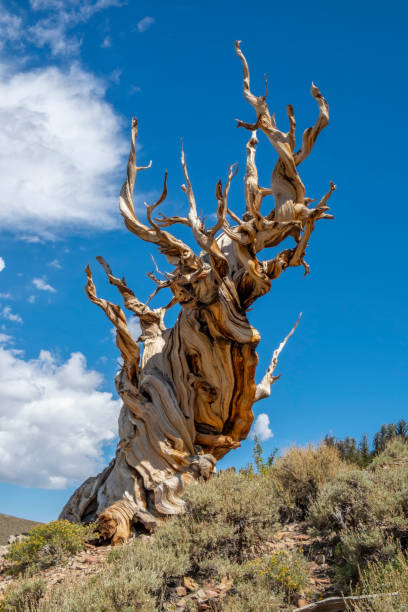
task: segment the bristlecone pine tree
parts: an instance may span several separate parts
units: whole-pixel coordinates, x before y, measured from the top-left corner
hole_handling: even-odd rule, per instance
[[[249,323],[246,312],[255,300],[269,291],[273,281],[288,267],[303,266],[307,275],[310,268],[303,257],[317,220],[334,218],[328,212],[327,201],[335,188],[334,184],[313,209],[296,167],[309,155],[320,132],[329,122],[328,104],[316,86],[312,84],[311,93],[318,105],[319,115],[315,125],[304,132],[300,149],[295,153],[295,119],[292,106],[288,105],[289,132],[278,130],[274,115],[270,113],[265,95],[257,96],[251,92],[248,64],[237,41],[234,48],[243,65],[243,95],[256,112],[256,121],[252,124],[238,121],[238,126],[249,131],[244,182],[246,210],[241,218],[229,208],[228,197],[231,182],[237,171],[236,165],[230,167],[225,185],[219,181],[216,186],[217,222],[207,229],[199,216],[183,150],[180,159],[185,179],[182,189],[187,197],[189,208],[188,217],[153,217],[154,210],[167,198],[166,173],[162,194],[157,202],[147,207],[147,225],[138,219],[133,202],[135,175],[144,168],[136,166],[135,149],[138,121],[133,118],[127,176],[120,195],[120,210],[127,228],[140,239],[157,245],[174,269],[160,280],[150,275],[157,285],[156,292],[167,286],[174,296],[167,306],[154,309],[139,301],[123,279],[117,278],[102,257],[98,258],[110,283],[116,286],[127,308],[139,318],[142,334],[143,354],[129,332],[125,315],[120,307],[97,296],[90,268],[86,268],[88,280],[86,289],[89,299],[102,308],[116,328],[116,342],[123,359],[123,365],[116,378],[117,389],[123,403],[119,419],[119,442],[115,458],[102,473],[87,480],[73,495],[60,516],[73,521],[90,521],[112,503],[124,498],[133,504],[135,520],[150,528],[164,516],[182,512],[185,506],[181,496],[185,484],[194,478],[208,478],[214,470],[216,462],[248,436],[253,420],[252,405],[269,395],[279,354],[296,325],[274,353],[270,366],[261,382],[255,383],[259,334]],[[272,174],[270,187],[259,187],[255,159],[258,131],[264,132],[279,157]],[[201,251],[198,255],[187,245],[164,229],[180,223],[189,227]],[[275,247],[290,236],[294,247],[284,249],[272,259],[262,261],[257,256],[264,248]],[[181,309],[174,327],[166,330],[163,315],[176,303]],[[273,196],[275,207],[266,216],[261,211],[263,198]]]

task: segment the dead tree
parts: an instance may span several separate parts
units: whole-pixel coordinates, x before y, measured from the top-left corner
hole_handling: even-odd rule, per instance
[[[131,145],[126,178],[120,197],[120,210],[128,230],[144,241],[155,244],[173,268],[162,280],[150,275],[157,285],[154,295],[162,288],[169,288],[174,296],[168,305],[154,309],[139,301],[124,279],[117,278],[103,258],[98,257],[110,283],[118,288],[126,308],[139,318],[142,334],[136,343],[128,330],[126,317],[121,307],[98,297],[89,265],[86,269],[88,279],[86,291],[90,300],[102,308],[116,328],[116,342],[124,364],[116,378],[117,390],[123,402],[119,420],[119,442],[115,458],[100,475],[88,479],[73,495],[60,516],[75,521],[91,520],[114,502],[124,498],[132,500],[135,520],[150,528],[163,516],[182,512],[185,506],[181,496],[185,484],[195,478],[208,478],[214,470],[216,462],[248,436],[253,420],[252,404],[269,395],[278,356],[289,336],[274,353],[270,367],[260,384],[254,383],[258,358],[255,350],[261,337],[248,321],[247,310],[255,300],[268,292],[272,284],[286,268],[303,266],[307,275],[309,267],[305,260],[306,249],[317,220],[331,218],[327,202],[335,187],[332,182],[328,191],[313,208],[298,172],[298,167],[310,153],[320,132],[329,122],[328,104],[316,86],[312,84],[311,93],[318,105],[319,115],[315,125],[304,132],[301,147],[295,152],[295,118],[292,106],[288,105],[289,132],[279,130],[266,102],[267,94],[258,97],[251,92],[248,64],[237,41],[234,48],[243,65],[243,94],[256,113],[255,123],[237,122],[237,126],[248,130],[244,184],[246,210],[241,218],[231,210],[228,199],[231,182],[238,171],[236,165],[230,166],[225,185],[219,180],[216,186],[216,223],[207,228],[199,215],[183,149],[180,160],[186,182],[181,187],[188,198],[188,216],[154,216],[155,210],[167,196],[166,173],[161,197],[146,209],[146,224],[140,220],[134,208],[133,191],[137,173],[145,169],[136,165],[135,146],[138,126],[136,118],[132,120]],[[279,155],[268,187],[259,186],[255,158],[259,132],[263,132]],[[176,224],[188,225],[200,250],[199,255],[166,229]],[[277,246],[290,236],[294,246],[281,250],[269,261],[258,258],[263,249]],[[166,330],[164,319],[166,311],[177,303],[181,309],[174,327]],[[263,199],[273,195],[275,207],[265,215],[262,211]]]

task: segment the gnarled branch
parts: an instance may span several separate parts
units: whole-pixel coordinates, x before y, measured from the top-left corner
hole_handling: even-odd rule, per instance
[[[256,402],[262,399],[264,399],[270,396],[271,388],[275,381],[281,377],[279,376],[274,376],[274,372],[277,366],[279,356],[285,345],[296,329],[299,323],[302,313],[300,313],[298,318],[295,324],[289,333],[280,344],[273,354],[271,362],[261,382],[257,385],[256,390],[255,397],[254,401]]]
[[[129,381],[135,386],[137,382],[139,371],[140,350],[138,345],[131,335],[128,329],[126,317],[122,310],[119,306],[97,296],[90,266],[88,265],[85,270],[88,280],[85,289],[89,299],[100,307],[116,328],[116,344],[121,353],[124,363],[124,367],[126,371]]]

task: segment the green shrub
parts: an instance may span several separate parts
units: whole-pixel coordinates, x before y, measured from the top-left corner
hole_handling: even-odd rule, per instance
[[[187,487],[184,497],[189,508],[186,515],[178,517],[178,521],[189,532],[191,563],[199,567],[202,560],[217,557],[227,557],[233,562],[244,561],[250,549],[259,545],[275,531],[278,520],[278,502],[276,484],[271,474],[256,474],[249,476],[229,471],[220,474],[206,483]]]
[[[277,612],[285,609],[282,595],[272,591],[268,582],[261,576],[254,574],[251,568],[244,566],[238,566],[230,572],[234,579],[234,590],[228,594],[219,610],[223,612]]]
[[[376,493],[375,484],[370,474],[362,470],[354,470],[341,474],[326,484],[320,491],[317,498],[311,506],[308,513],[308,522],[316,531],[327,535],[333,532],[339,532],[346,528],[355,528],[372,525],[375,520],[375,514],[372,505],[372,500]]]
[[[404,532],[408,530],[408,465],[400,465],[391,469],[361,470],[355,470],[342,474],[323,486],[316,500],[311,506],[307,517],[309,524],[318,533],[326,535],[333,533],[339,534],[344,528],[368,528],[380,526],[396,537],[404,537]]]
[[[241,565],[255,554],[255,550],[274,532],[278,514],[275,483],[269,474],[246,476],[229,471],[224,472],[205,483],[193,484],[187,487],[185,495],[188,511],[164,522],[152,537],[138,538],[132,545],[113,548],[108,557],[109,565],[106,571],[85,586],[57,587],[41,609],[50,612],[57,609],[62,612],[107,612],[112,610],[125,611],[139,609],[146,611],[161,609],[160,602],[169,600],[171,588],[182,584],[183,575],[191,575],[198,579],[212,577],[215,581],[233,573],[237,576],[237,588],[246,592],[251,601],[259,598],[259,608],[247,606],[246,610],[270,610],[269,603],[275,601],[262,576],[252,571],[252,578],[240,580],[241,573],[248,574],[249,570],[241,571]],[[255,594],[255,589],[261,589],[263,595]]]
[[[376,469],[380,467],[390,467],[394,465],[398,465],[399,462],[408,462],[408,438],[396,437],[388,442],[385,446],[384,450],[376,457],[374,459],[370,465],[370,469]]]
[[[266,556],[255,559],[246,563],[246,568],[250,569],[256,577],[262,578],[273,592],[283,594],[289,602],[294,594],[304,591],[308,584],[308,565],[305,559],[301,553],[296,551],[286,551],[282,550]]]
[[[342,534],[335,550],[335,555],[337,563],[336,571],[337,587],[340,591],[347,591],[351,585],[357,580],[360,571],[366,567],[369,562],[376,561],[385,562],[395,557],[399,549],[399,545],[393,538],[389,537],[381,530],[377,528],[373,528],[369,529],[365,528],[360,530],[345,530]]]
[[[33,579],[23,580],[14,585],[6,590],[4,597],[0,603],[0,612],[36,612],[39,608],[39,602],[45,593],[46,585],[45,581],[37,578],[38,579]]]
[[[25,540],[12,544],[6,556],[6,558],[15,562],[11,570],[14,572],[21,572],[28,569],[37,570],[44,568],[63,562],[71,555],[76,553],[84,548],[87,541],[96,536],[94,525],[89,525],[75,524],[65,520],[60,522],[59,520],[36,526],[29,533]]]
[[[340,473],[350,469],[349,465],[341,460],[337,448],[322,444],[316,447],[310,445],[304,448],[293,446],[281,457],[276,459],[270,470],[279,485],[279,490],[282,500],[288,507],[293,506],[299,510],[298,518],[302,518],[306,512],[310,504],[316,497],[322,486]]]
[[[406,612],[408,609],[408,561],[407,556],[400,551],[394,558],[385,563],[377,561],[368,564],[366,568],[360,572],[359,580],[353,593],[358,595],[365,594],[380,594],[398,593],[397,597],[387,595],[359,603],[354,612],[388,612],[392,610],[395,612]]]
[[[121,568],[117,566],[111,566],[99,574],[79,584],[75,583],[59,585],[53,588],[52,592],[40,604],[39,612],[133,612],[138,609],[144,612],[153,612],[157,610],[155,592],[159,589],[160,581],[147,569],[141,570],[125,564]]]

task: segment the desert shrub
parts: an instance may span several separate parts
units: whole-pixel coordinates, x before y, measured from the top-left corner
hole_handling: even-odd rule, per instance
[[[182,538],[176,545],[177,555],[170,541],[167,550],[156,539],[144,538],[139,538],[132,545],[114,548],[110,552],[108,559],[109,563],[102,573],[95,576],[83,584],[74,583],[54,588],[50,595],[40,608],[41,612],[53,612],[57,610],[61,612],[130,612],[136,610],[151,612],[158,609],[156,604],[165,587],[167,578],[175,574],[182,574],[186,567],[182,565],[182,556],[181,549],[183,545]],[[174,530],[172,543],[177,542],[177,538],[182,537],[181,533]]]
[[[113,564],[101,573],[81,583],[75,582],[54,587],[50,594],[40,603],[39,612],[96,612],[132,612],[136,610],[143,610],[143,612],[153,612],[157,610],[156,601],[156,593],[160,587],[161,581],[147,569],[133,568],[125,562],[121,567]]]
[[[301,553],[280,551],[269,555],[255,558],[242,564],[231,567],[228,573],[234,578],[234,588],[230,595],[226,598],[223,610],[230,612],[241,611],[261,612],[287,609],[286,606],[295,601],[294,596],[305,589],[308,584],[308,565]]]
[[[353,593],[358,595],[363,594],[386,594],[381,597],[361,602],[353,609],[357,612],[389,612],[391,609],[395,612],[406,612],[408,609],[408,559],[403,553],[399,552],[394,558],[385,563],[377,561],[368,564],[366,568],[360,572],[359,580]],[[392,593],[398,593],[398,596],[393,596],[385,595]]]
[[[234,578],[234,589],[225,599],[220,609],[224,612],[277,612],[285,609],[282,596],[272,591],[267,581],[261,576],[254,574],[252,570],[242,566],[238,566],[232,574]]]
[[[76,553],[84,548],[87,541],[93,538],[96,534],[94,525],[89,525],[75,524],[65,520],[60,522],[59,520],[36,526],[28,534],[27,538],[23,541],[12,544],[6,557],[15,562],[11,570],[14,572],[21,572],[28,569],[36,570],[48,567],[57,563],[64,562],[68,556]]]
[[[324,485],[309,510],[308,517],[308,523],[320,533],[329,534],[333,532],[338,532],[346,528],[356,528],[374,523],[375,517],[371,501],[375,493],[375,486],[371,475],[365,471],[359,470],[354,470],[340,475]]]
[[[320,488],[338,474],[349,469],[348,465],[340,459],[339,454],[336,448],[322,444],[316,447],[310,445],[304,448],[293,446],[281,457],[276,460],[270,470],[279,485],[280,494],[287,506],[293,505],[300,511],[299,518],[303,516],[311,503],[316,497]]]
[[[307,519],[310,525],[317,531],[324,534],[339,533],[346,528],[357,528],[381,526],[397,537],[403,537],[404,532],[408,530],[408,465],[400,465],[391,469],[363,470],[355,470],[341,474],[336,478],[324,485],[320,491],[317,498],[310,508]]]
[[[146,537],[142,539],[137,539],[132,546],[118,547],[111,550],[109,560],[120,569],[124,566],[139,570],[148,569],[151,575],[156,577],[159,585],[164,581],[184,575],[190,569],[190,545],[188,532],[176,517],[166,522],[158,529],[153,538]]]
[[[37,578],[38,579],[32,579],[22,580],[6,590],[4,597],[0,602],[0,612],[36,612],[38,609],[40,600],[44,595],[46,587],[45,581]]]
[[[235,575],[237,588],[248,594],[242,600],[248,603],[246,610],[270,610],[270,602],[283,600],[280,594],[276,600],[258,567],[242,569],[249,557],[255,556],[257,547],[274,531],[278,514],[275,484],[270,475],[255,474],[249,477],[228,470],[207,482],[188,486],[186,490],[187,513],[165,521],[157,530],[153,537],[138,538],[132,545],[113,548],[110,553],[108,569],[92,582],[87,582],[86,588],[55,589],[51,598],[41,609],[48,612],[57,609],[63,612],[80,611],[103,612],[113,610],[151,610],[160,609],[160,602],[169,598],[170,589],[181,584],[183,576],[189,575],[199,578],[210,577],[217,581],[228,575]],[[279,583],[281,593],[284,583]],[[254,602],[260,600],[257,608]]]
[[[376,528],[365,529],[346,530],[341,534],[340,541],[335,547],[337,588],[341,591],[347,591],[350,587],[357,579],[360,571],[364,569],[369,562],[376,561],[385,562],[395,557],[399,549],[399,545],[393,538],[386,535],[383,530]]]
[[[283,594],[287,600],[290,600],[294,594],[304,591],[308,583],[308,565],[305,559],[301,553],[296,551],[286,551],[282,550],[250,561],[245,566],[257,577],[261,577],[268,585],[273,592]]]
[[[398,462],[408,462],[408,439],[398,436],[387,443],[383,451],[376,457],[375,457],[370,465],[370,469],[376,469],[382,467],[387,467],[398,464]]]
[[[256,474],[249,476],[228,471],[221,473],[203,486],[193,484],[187,487],[184,497],[188,505],[188,511],[186,515],[178,517],[179,523],[189,532],[191,562],[198,567],[203,560],[218,557],[228,557],[232,562],[244,560],[249,549],[257,546],[272,534],[278,521],[278,511],[279,503],[277,499],[276,484],[270,474]]]

